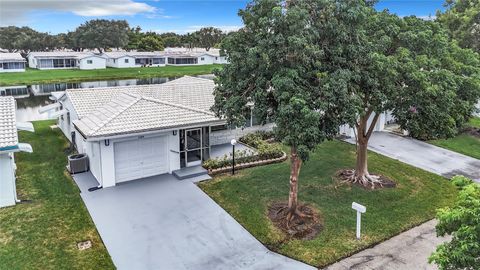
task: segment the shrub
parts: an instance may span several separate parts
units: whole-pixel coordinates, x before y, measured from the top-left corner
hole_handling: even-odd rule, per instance
[[[256,148],[257,152],[255,155],[250,155],[249,150],[239,150],[235,151],[235,165],[239,164],[271,159],[278,158],[283,156],[283,152],[279,143],[268,143],[264,140],[272,138],[273,133],[269,132],[254,132],[246,135],[240,138],[239,141],[249,146]],[[222,157],[208,160],[203,163],[203,167],[210,170],[225,167],[231,166],[232,162],[232,155],[230,154],[229,156],[225,155]]]
[[[453,207],[440,209],[437,214],[437,218],[439,222],[436,227],[437,235],[442,236],[447,234],[452,236],[452,240],[438,246],[436,250],[429,259],[429,262],[433,262],[437,264],[441,270],[460,269],[479,269],[480,261],[480,185],[462,176],[457,176],[452,178],[452,182],[456,187],[460,189],[456,203]]]

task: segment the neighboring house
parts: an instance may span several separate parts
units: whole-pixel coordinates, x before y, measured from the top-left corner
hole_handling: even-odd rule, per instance
[[[103,54],[107,59],[107,66],[117,68],[140,67],[158,67],[166,65],[166,58],[164,52],[107,52]]]
[[[57,102],[42,109],[41,111],[56,110],[55,115],[59,116],[58,125],[69,140],[75,144],[79,153],[86,153],[90,162],[90,170],[102,187],[114,186],[119,183],[165,173],[170,173],[181,168],[201,165],[201,162],[209,158],[211,146],[230,142],[231,138],[237,138],[249,132],[260,129],[270,129],[271,125],[249,127],[244,129],[226,129],[224,120],[218,118],[209,110],[214,102],[214,84],[213,80],[191,77],[184,77],[158,85],[131,86],[83,89],[76,89],[52,93],[52,98]]]
[[[381,114],[380,115],[375,126],[374,131],[383,131],[387,129],[389,125],[394,124],[395,124],[396,121],[393,115],[390,112],[386,112]],[[344,136],[351,137],[356,137],[356,129],[353,128],[348,125],[341,125],[339,129],[339,134]],[[372,114],[369,119],[368,124],[369,127],[371,123],[372,122],[375,115],[376,114]]]
[[[13,96],[16,98],[26,98],[30,96],[30,94],[27,86],[25,85],[15,85],[13,86],[6,86],[0,87],[0,96]]]
[[[21,53],[0,53],[0,72],[24,72],[25,70],[26,60],[19,54]]]
[[[43,69],[74,69],[76,68],[84,70],[102,69],[106,69],[106,59],[104,56],[96,54],[89,52],[80,52],[60,51],[55,52],[32,52],[27,55],[28,63],[30,68]]]
[[[16,108],[15,98],[11,97],[0,97],[0,207],[15,205],[15,203],[19,201],[17,197],[16,190],[15,175],[16,167],[14,159],[14,153],[22,151],[25,152],[32,152],[32,147],[28,144],[18,142],[17,130],[24,130],[33,131],[33,127],[31,123],[17,123],[15,114]]]
[[[221,55],[219,49],[215,49],[213,48],[208,51],[201,49],[196,48],[192,49],[186,49],[170,48],[165,50],[166,54],[168,58],[168,65],[198,65],[219,64],[223,64],[228,63],[226,57]]]

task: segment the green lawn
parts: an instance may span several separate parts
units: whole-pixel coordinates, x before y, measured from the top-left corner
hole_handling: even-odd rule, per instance
[[[353,168],[355,160],[355,149],[353,145],[337,141],[331,141],[321,145],[302,168],[299,183],[299,199],[319,209],[325,228],[315,239],[307,241],[286,239],[284,235],[274,227],[266,216],[267,206],[270,202],[288,199],[289,186],[289,162],[243,170],[233,177],[226,175],[217,177],[199,185],[207,193],[258,239],[272,250],[315,266],[322,267],[391,237],[414,226],[434,218],[436,209],[453,203],[457,193],[454,187],[444,178],[374,153],[369,153],[369,164],[371,172],[383,174],[396,181],[397,185],[395,189],[368,190],[355,186],[341,185],[332,178],[336,171],[343,168]],[[362,218],[362,241],[355,240],[355,229],[356,215],[350,204],[354,201],[367,206],[367,211]]]
[[[161,77],[174,77],[186,75],[195,75],[208,74],[212,73],[214,69],[222,67],[218,64],[212,65],[184,66],[149,67],[131,68],[111,68],[95,70],[63,69],[65,70],[46,70],[28,69],[24,72],[12,73],[0,73],[0,86],[17,85],[27,85],[41,83],[68,82],[73,82],[89,80],[93,81],[98,80],[123,79]]]
[[[453,138],[447,139],[434,140],[429,142],[430,143],[437,146],[457,152],[466,155],[479,159],[480,159],[480,138],[467,134],[461,134]],[[477,128],[480,128],[480,117],[473,117],[469,122],[469,126]]]
[[[20,141],[31,143],[35,153],[16,153],[17,173],[17,190],[20,199],[28,199],[32,202],[18,204],[14,207],[0,208],[0,269],[114,269],[113,264],[80,197],[78,189],[70,177],[65,171],[66,157],[64,150],[67,146],[67,142],[59,130],[52,131],[49,127],[54,121],[34,122],[36,133],[20,132]],[[94,243],[91,249],[79,251],[76,246],[76,242],[90,240]]]

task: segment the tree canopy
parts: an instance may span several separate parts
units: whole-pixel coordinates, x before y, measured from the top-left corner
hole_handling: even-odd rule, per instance
[[[220,29],[212,27],[205,27],[193,33],[194,38],[195,42],[198,46],[199,47],[204,48],[208,51],[210,48],[214,47],[220,43],[224,37],[225,34]]]
[[[480,53],[480,2],[477,0],[446,0],[445,6],[448,8],[445,12],[438,12],[437,16],[437,20],[449,30],[449,32],[453,38],[459,41],[460,46],[473,49]]]
[[[338,110],[333,104],[347,92],[338,89],[321,87],[317,76],[322,64],[318,61],[322,44],[318,38],[318,28],[304,26],[315,24],[316,17],[310,14],[328,4],[326,1],[293,1],[287,8],[282,0],[255,0],[239,13],[245,25],[242,29],[226,38],[223,45],[230,63],[216,73],[215,104],[212,109],[219,117],[225,117],[230,124],[241,126],[252,109],[257,118],[264,123],[272,120],[275,124],[274,132],[277,138],[290,147],[291,164],[290,187],[287,222],[291,221],[293,217],[300,216],[297,207],[298,177],[302,162],[308,160],[309,154],[319,143],[334,136],[340,123]]]
[[[140,39],[138,43],[137,49],[140,51],[160,51],[164,49],[163,41],[162,40],[159,36],[155,35],[146,35]]]
[[[78,47],[92,49],[97,49],[101,52],[109,48],[123,48],[127,46],[128,42],[130,29],[126,20],[111,20],[97,19],[88,21],[78,27],[74,32],[72,37],[75,41]]]

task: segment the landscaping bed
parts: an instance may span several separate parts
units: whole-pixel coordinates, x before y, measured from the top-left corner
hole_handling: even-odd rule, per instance
[[[260,131],[246,135],[240,138],[239,141],[251,148],[254,148],[256,152],[252,154],[250,150],[235,150],[235,169],[242,169],[275,163],[281,162],[287,159],[287,155],[282,149],[280,144],[274,142],[271,132],[266,132]],[[209,159],[202,164],[204,168],[208,170],[210,175],[213,175],[227,172],[232,169],[233,157],[230,153],[230,157],[226,155],[222,157]]]
[[[463,154],[475,158],[480,159],[480,117],[473,117],[470,121],[464,132],[453,138],[436,140],[429,141],[431,144]]]
[[[67,159],[64,151],[69,145],[60,130],[51,130],[49,126],[55,124],[54,120],[34,122],[35,133],[20,132],[20,141],[31,144],[33,148],[34,153],[19,153],[15,155],[17,166],[17,192],[20,200],[30,200],[15,206],[0,209],[0,269],[115,269],[107,250],[103,244],[82,200],[77,187],[65,170]],[[82,251],[78,248],[87,248]]]
[[[216,63],[212,65],[180,66],[150,67],[130,68],[110,68],[94,70],[67,69],[57,70],[48,70],[28,69],[24,72],[6,73],[0,73],[0,86],[21,85],[26,85],[44,83],[71,82],[108,80],[121,79],[149,78],[156,77],[178,77],[186,75],[193,75],[212,74],[214,69],[220,68],[223,66]]]
[[[288,200],[290,167],[288,162],[242,170],[236,176],[222,175],[198,185],[258,239],[272,250],[315,266],[322,267],[389,238],[435,217],[436,208],[452,205],[458,191],[444,178],[375,153],[369,153],[369,166],[370,170],[395,181],[396,188],[366,189],[355,185],[343,184],[335,177],[335,173],[341,169],[353,167],[355,163],[355,146],[339,141],[332,141],[321,144],[302,167],[299,179],[299,201],[316,210],[321,219],[322,229],[312,240],[302,240],[293,238],[279,230],[269,219],[269,206],[277,202]],[[353,201],[367,206],[367,212],[362,215],[362,240],[355,240],[356,212],[350,208]]]

